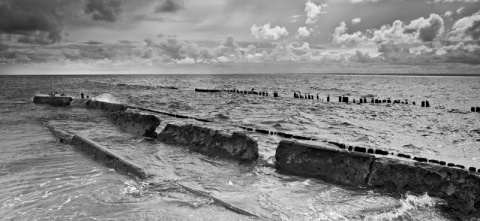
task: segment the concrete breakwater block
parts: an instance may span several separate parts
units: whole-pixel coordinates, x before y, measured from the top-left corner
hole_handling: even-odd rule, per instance
[[[390,192],[401,192],[399,193],[411,192],[421,194],[426,192],[431,196],[442,198],[447,201],[448,207],[464,213],[479,213],[480,201],[480,177],[476,174],[471,173],[467,171],[443,166],[402,160],[398,159],[382,158],[376,158],[373,163],[367,186],[384,189]]]
[[[140,136],[151,137],[156,137],[157,135],[155,132],[156,128],[160,125],[161,121],[156,117],[152,115],[145,115],[137,113],[120,111],[118,112],[114,112],[109,115],[109,117],[114,124],[129,132],[133,133]]]
[[[208,155],[216,156],[240,160],[250,161],[258,159],[259,156],[258,151],[258,143],[250,137],[242,133],[235,132],[231,135],[220,132],[221,131],[189,124],[181,126],[171,124],[167,124],[164,130],[158,135],[157,139],[165,143],[183,145],[187,146],[190,150]]]
[[[480,179],[479,175],[465,170],[409,160],[382,157],[332,148],[311,145],[288,141],[281,141],[275,155],[278,168],[295,174],[318,177],[325,180],[352,186],[363,186],[383,190],[391,193],[402,194],[408,192],[419,194],[427,193],[431,196],[442,198],[447,201],[448,207],[465,214],[480,214]]]
[[[33,99],[34,104],[35,103],[42,104],[48,104],[52,106],[66,106],[70,105],[70,104],[73,99],[72,97],[66,96],[62,96],[44,95],[35,95]]]
[[[144,170],[140,167],[116,154],[112,151],[93,141],[87,138],[77,135],[72,138],[71,144],[80,150],[88,154],[93,156],[95,160],[104,163],[109,167],[113,168],[118,171],[123,173],[130,174],[134,175],[142,179],[148,178]]]
[[[53,136],[61,142],[63,143],[70,144],[72,139],[74,135],[71,134],[67,132],[56,128],[50,125],[47,125],[47,129],[48,127]]]
[[[367,154],[352,152],[348,152],[340,149],[323,147],[283,140],[278,145],[275,156],[277,165],[277,167],[283,170],[301,175],[314,176],[328,181],[355,186],[364,185],[367,177],[370,171],[370,166],[373,162],[374,156]]]
[[[110,103],[99,101],[92,100],[88,100],[85,104],[86,107],[88,108],[95,109],[99,109],[104,111],[115,112],[120,111],[124,111],[128,108],[126,106],[122,104]]]

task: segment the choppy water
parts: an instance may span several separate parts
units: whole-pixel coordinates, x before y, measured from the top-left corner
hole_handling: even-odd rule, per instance
[[[424,196],[405,196],[401,198],[382,195],[365,189],[340,187],[314,179],[281,174],[267,164],[246,165],[210,158],[156,142],[130,137],[111,129],[100,114],[79,107],[57,108],[32,104],[31,99],[34,93],[56,91],[76,96],[82,92],[96,98],[214,120],[207,126],[225,130],[239,130],[234,126],[248,126],[279,131],[359,146],[381,148],[480,168],[480,113],[470,113],[470,106],[480,106],[480,77],[362,76],[296,75],[276,75],[162,75],[70,76],[0,76],[0,186],[0,218],[19,220],[63,220],[67,219],[102,220],[134,219],[155,220],[244,220],[253,219],[226,209],[200,196],[189,193],[178,187],[178,182],[207,191],[228,202],[273,220],[448,220],[450,216],[437,208],[439,200]],[[144,163],[155,176],[150,182],[157,183],[153,186],[115,172],[94,161],[68,145],[57,143],[44,125],[52,122],[86,134],[107,146],[113,146],[133,159]],[[343,95],[353,98],[368,97],[416,100],[417,105],[365,104],[361,105],[338,103],[338,97]],[[260,154],[264,161],[270,162],[281,137],[248,133],[259,142]],[[194,88],[234,89],[279,92],[280,98],[224,93],[195,93]],[[332,102],[293,99],[293,91],[318,95],[323,100],[329,94]],[[159,115],[163,125],[183,120]],[[421,108],[418,104],[423,100],[429,100],[432,108]],[[180,88],[176,90],[164,88],[171,86]]]

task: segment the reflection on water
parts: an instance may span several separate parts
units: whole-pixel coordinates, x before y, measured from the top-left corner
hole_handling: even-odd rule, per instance
[[[182,185],[207,192],[213,197],[258,215],[264,219],[281,220],[447,220],[436,206],[444,202],[427,196],[406,195],[400,199],[359,188],[340,187],[311,178],[299,177],[280,173],[270,166],[277,144],[284,138],[247,132],[259,143],[262,162],[251,165],[211,158],[157,142],[128,136],[112,128],[98,112],[75,107],[55,108],[30,103],[31,97],[36,92],[60,91],[76,95],[81,92],[102,99],[214,120],[206,126],[224,130],[238,130],[237,125],[281,131],[354,145],[387,149],[479,167],[478,139],[479,117],[467,112],[480,95],[474,92],[480,83],[477,78],[453,78],[372,76],[346,76],[282,75],[273,77],[269,75],[252,76],[248,75],[173,75],[169,76],[94,76],[0,77],[7,82],[0,95],[0,186],[0,217],[24,220],[64,220],[68,219],[131,220],[242,220],[256,219],[227,209],[210,198],[187,191]],[[81,132],[145,166],[155,177],[144,182],[120,174],[99,164],[70,146],[55,142],[45,125],[53,122],[74,132]],[[428,99],[433,107],[428,109],[410,105],[365,105],[339,104],[334,98],[340,95],[416,100]],[[281,98],[221,93],[194,93],[193,88],[235,88],[243,90],[279,91]],[[329,94],[334,102],[312,101],[293,99],[293,90],[317,94],[322,98]],[[160,115],[162,122],[159,131],[167,123],[185,121]],[[179,90],[163,88],[175,85]]]

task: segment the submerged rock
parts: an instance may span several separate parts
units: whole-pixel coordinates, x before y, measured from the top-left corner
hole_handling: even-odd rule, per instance
[[[160,125],[161,121],[153,115],[144,115],[137,113],[120,111],[111,113],[109,117],[114,124],[129,132],[131,132],[140,136],[153,137],[153,138],[157,136],[155,132],[156,128]]]
[[[171,124],[167,124],[164,130],[159,134],[157,139],[165,143],[183,145],[187,146],[190,150],[209,155],[248,161],[256,160],[259,156],[258,151],[258,146],[257,142],[243,133],[235,132],[231,135],[222,133],[222,132],[215,130],[190,124],[181,126]]]
[[[281,141],[275,153],[277,168],[293,173],[301,175],[314,176],[325,180],[352,186],[361,186],[379,189],[392,193],[403,194],[407,192],[419,194],[427,193],[431,196],[442,198],[447,201],[448,207],[464,214],[480,214],[480,177],[477,173],[445,166],[407,160],[382,157],[330,148],[299,143],[290,141]]]
[[[33,99],[34,104],[35,103],[42,104],[48,104],[52,106],[66,106],[70,105],[70,104],[73,99],[72,97],[66,96],[62,96],[44,95],[35,95]]]
[[[89,108],[94,109],[98,109],[111,112],[124,111],[128,108],[126,106],[122,104],[110,103],[99,101],[92,100],[88,100],[85,104],[86,107]]]

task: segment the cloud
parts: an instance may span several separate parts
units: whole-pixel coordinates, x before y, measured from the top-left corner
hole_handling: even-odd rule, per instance
[[[460,19],[454,23],[451,30],[448,34],[448,40],[455,41],[462,41],[479,40],[480,38],[480,11],[479,11],[469,16]]]
[[[155,12],[159,13],[160,12],[176,12],[182,9],[185,9],[185,4],[184,0],[162,0],[159,5],[158,4],[155,8]]]
[[[0,52],[5,51],[9,49],[9,46],[0,42]]]
[[[355,62],[366,63],[370,63],[374,62],[379,59],[372,58],[368,53],[362,53],[361,51],[357,50],[351,57],[350,55],[350,60]]]
[[[317,16],[323,12],[321,12],[322,6],[323,5],[317,5],[311,1],[309,0],[305,5],[305,10],[307,17],[306,24],[312,24],[316,22],[317,20]]]
[[[444,15],[445,18],[452,18],[450,17],[454,14],[450,11],[446,11]]]
[[[332,43],[344,47],[350,47],[355,46],[362,43],[367,43],[368,39],[363,33],[359,31],[351,34],[346,33],[347,29],[346,24],[345,22],[341,22],[338,27],[336,27],[334,32],[332,35],[333,38]]]
[[[353,25],[357,24],[361,22],[361,18],[355,18],[351,20],[352,25]]]
[[[430,2],[437,3],[452,3],[456,2],[471,3],[475,3],[480,2],[480,0],[434,0]]]
[[[91,14],[92,19],[95,20],[101,20],[110,22],[114,22],[117,21],[118,17],[122,11],[121,6],[123,4],[122,0],[87,0],[84,10],[85,14]]]
[[[457,15],[458,14],[461,14],[465,8],[464,6],[459,8],[456,10]]]
[[[414,40],[414,35],[412,34],[404,33],[404,25],[402,21],[398,20],[395,20],[392,25],[384,25],[380,27],[382,28],[375,30],[370,30],[370,32],[373,32],[373,37],[369,40],[376,43],[392,42],[399,43],[412,43]]]
[[[424,42],[428,42],[432,41],[436,39],[442,35],[444,30],[444,22],[440,15],[435,14],[431,14],[427,20],[423,17],[411,21],[410,24],[405,27],[404,30],[407,33],[411,33],[416,32],[415,38],[420,41]]]
[[[25,43],[30,42],[54,43],[59,42],[62,38],[63,23],[69,14],[67,7],[74,1],[70,0],[61,1],[55,0],[44,0],[40,1],[36,0],[11,0],[13,1],[2,0],[0,3],[0,33],[23,35],[26,38],[22,38]],[[37,39],[41,37],[44,39]]]
[[[308,27],[299,27],[297,33],[297,37],[302,38],[310,36],[311,32],[315,31],[312,28],[308,29],[306,28]]]
[[[353,4],[361,3],[372,2],[378,2],[381,0],[351,0],[349,1]]]
[[[289,34],[285,27],[282,27],[276,26],[272,28],[270,27],[270,23],[268,23],[263,26],[261,26],[257,27],[255,23],[250,29],[251,33],[251,34],[255,36],[256,38],[260,38],[270,40],[278,40],[280,37],[284,36],[288,36]]]

